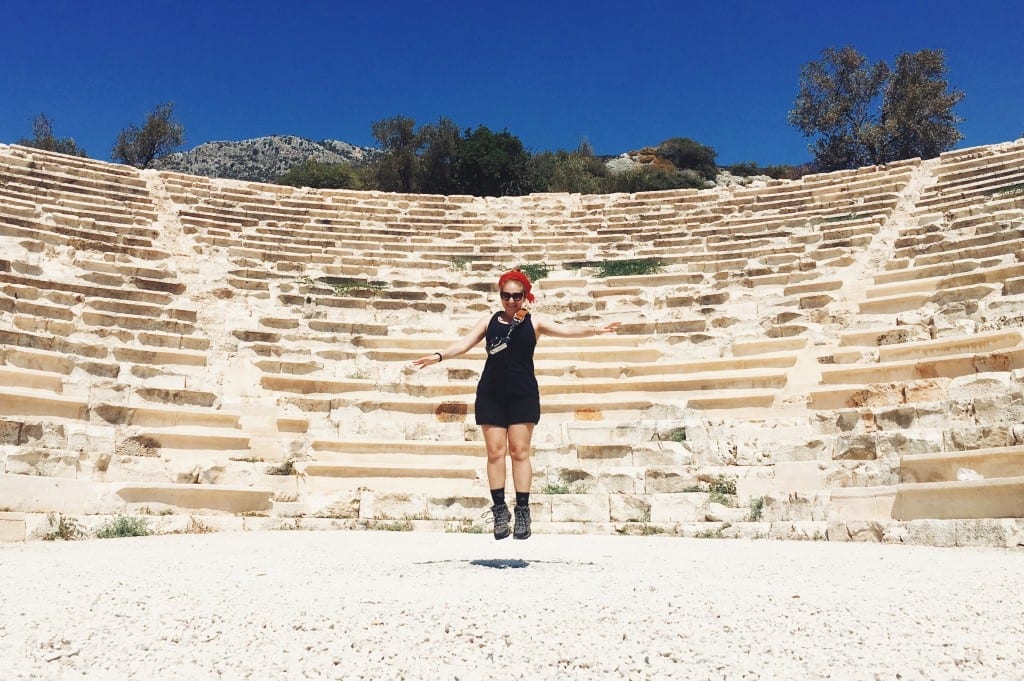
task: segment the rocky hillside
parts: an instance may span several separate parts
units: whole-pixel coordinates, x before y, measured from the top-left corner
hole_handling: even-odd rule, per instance
[[[202,144],[188,151],[171,154],[154,164],[155,168],[205,176],[265,182],[272,181],[295,165],[309,159],[332,163],[342,162],[357,165],[371,159],[378,150],[368,147],[360,147],[338,140],[326,140],[318,142],[295,136],[268,136],[248,140],[211,142]]]

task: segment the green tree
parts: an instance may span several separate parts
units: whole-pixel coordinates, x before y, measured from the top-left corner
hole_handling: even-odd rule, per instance
[[[947,71],[942,50],[922,50],[915,53],[903,53],[898,55],[893,73],[885,93],[881,116],[882,127],[885,135],[885,159],[889,161],[915,157],[934,158],[964,138],[956,126],[963,120],[952,111],[965,95],[962,91],[948,88]]]
[[[184,126],[173,118],[174,112],[174,102],[168,102],[157,106],[147,117],[141,129],[133,124],[121,131],[112,150],[111,158],[116,161],[144,169],[150,167],[153,161],[172,152],[184,143]]]
[[[357,187],[356,174],[350,166],[344,163],[330,163],[313,159],[309,159],[292,167],[274,181],[278,184],[300,187],[347,189]]]
[[[714,180],[717,174],[716,153],[714,149],[688,138],[670,138],[660,143],[656,149],[656,155],[670,162],[679,170],[695,170],[704,180]]]
[[[421,191],[426,193],[450,195],[459,192],[455,176],[460,136],[459,127],[449,118],[441,117],[436,124],[423,126],[419,132],[423,145],[421,156]]]
[[[466,130],[457,147],[456,182],[461,192],[478,196],[521,195],[530,191],[527,172],[529,156],[520,139],[506,130],[496,133],[482,125],[473,130]]]
[[[409,193],[419,191],[420,169],[421,162],[419,154],[424,145],[425,137],[416,131],[414,118],[399,115],[371,123],[371,129],[374,137],[380,145],[382,155],[372,167],[370,174],[374,178],[376,187],[381,190]]]
[[[825,171],[853,168],[919,156],[930,159],[962,139],[955,125],[961,121],[951,110],[965,95],[957,90],[947,92],[946,69],[942,51],[928,50],[898,55],[895,73],[884,61],[872,64],[851,45],[841,49],[829,48],[823,51],[821,59],[807,64],[802,68],[798,93],[793,110],[788,115],[789,122],[810,139],[816,170]]]
[[[59,138],[55,135],[52,123],[45,114],[41,113],[33,120],[33,139],[23,138],[18,140],[16,144],[48,151],[81,157],[87,157],[85,150],[78,146],[73,138]]]

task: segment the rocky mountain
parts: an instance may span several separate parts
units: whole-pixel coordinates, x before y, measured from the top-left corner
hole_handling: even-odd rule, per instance
[[[280,136],[276,135],[238,141],[221,141],[204,143],[188,151],[170,154],[154,163],[153,168],[206,176],[264,182],[272,181],[295,165],[309,159],[332,163],[346,163],[357,165],[372,159],[379,150],[369,147],[361,147],[337,140],[324,140],[319,142],[295,136]]]

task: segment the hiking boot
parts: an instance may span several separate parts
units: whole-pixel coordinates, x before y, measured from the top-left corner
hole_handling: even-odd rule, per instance
[[[529,506],[517,506],[514,508],[515,518],[515,527],[513,535],[514,539],[524,540],[531,536],[531,516]]]
[[[506,504],[493,505],[490,510],[493,516],[494,526],[493,535],[496,540],[507,538],[510,533],[510,528],[509,524],[511,519],[511,514]]]

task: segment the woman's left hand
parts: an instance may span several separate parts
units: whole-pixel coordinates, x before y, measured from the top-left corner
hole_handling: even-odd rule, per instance
[[[613,322],[604,326],[599,326],[595,327],[597,334],[601,334],[614,333],[621,326],[621,322]]]

